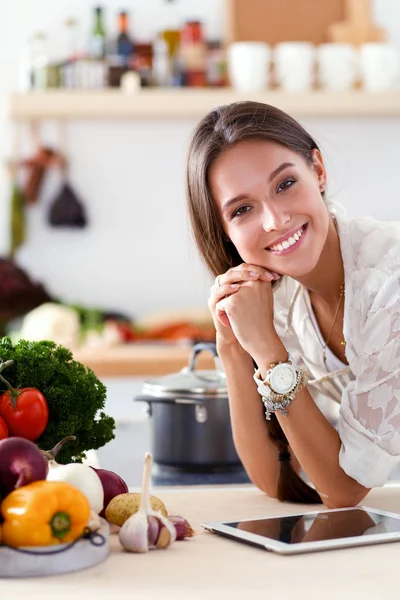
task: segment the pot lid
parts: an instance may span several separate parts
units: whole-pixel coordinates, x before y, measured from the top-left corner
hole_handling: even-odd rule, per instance
[[[173,398],[226,397],[227,395],[226,376],[222,369],[214,344],[199,344],[194,346],[192,355],[189,362],[189,366],[185,367],[177,373],[159,377],[146,381],[143,386],[143,393],[158,397]],[[203,350],[208,350],[213,353],[216,366],[216,370],[196,370],[195,367],[197,356]]]

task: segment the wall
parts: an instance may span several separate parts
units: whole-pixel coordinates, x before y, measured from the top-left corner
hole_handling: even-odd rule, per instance
[[[189,137],[195,124],[195,120],[159,121],[144,121],[138,122],[74,122],[67,125],[67,150],[70,161],[69,178],[89,210],[90,228],[82,232],[63,232],[51,230],[46,224],[46,212],[60,182],[54,174],[48,179],[41,204],[29,210],[28,241],[17,257],[33,276],[44,281],[51,292],[67,300],[127,311],[139,317],[158,309],[205,305],[210,282],[198,259],[190,238],[184,205],[184,158]],[[382,219],[398,219],[397,175],[399,158],[400,119],[308,119],[303,122],[317,138],[326,154],[330,179],[330,194],[342,201],[352,214],[370,214]],[[61,23],[70,15],[77,17],[85,34],[90,24],[92,2],[80,0],[14,0],[5,6],[5,18],[0,21],[1,54],[0,59],[0,127],[3,158],[9,156],[13,142],[12,129],[6,118],[7,96],[15,88],[19,49],[31,33],[39,29],[52,32],[52,40],[58,41]],[[166,23],[166,3],[161,0],[144,0],[128,1],[104,0],[110,32],[114,27],[114,16],[123,6],[132,12],[134,34],[142,39],[151,37],[158,27]],[[223,30],[223,0],[179,0],[175,9],[182,17],[195,16],[204,20],[209,37],[217,38]],[[388,28],[391,39],[400,46],[400,3],[396,0],[375,0],[374,7],[377,22]],[[8,206],[9,184],[3,171],[0,176],[0,253],[6,253],[8,246]],[[40,130],[44,141],[59,144],[60,132],[55,124],[47,124]],[[27,151],[27,131],[22,126],[19,131]]]

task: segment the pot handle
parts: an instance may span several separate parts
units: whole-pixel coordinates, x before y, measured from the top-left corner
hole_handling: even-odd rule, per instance
[[[174,404],[181,404],[204,405],[201,401],[188,398],[171,398],[159,397],[148,395],[137,395],[134,397],[134,401],[153,403]]]
[[[184,372],[191,372],[195,371],[196,364],[198,356],[202,351],[208,351],[212,353],[214,357],[215,366],[218,373],[222,375],[223,371],[219,357],[216,348],[216,343],[211,343],[203,342],[197,344],[193,346],[192,353],[190,357],[188,366],[181,370]]]
[[[153,396],[145,395],[138,395],[134,397],[134,401],[143,402],[147,403],[147,410],[146,412],[148,417],[152,416],[152,403],[175,404],[184,404],[195,405],[195,417],[197,422],[202,423],[206,422],[208,415],[207,409],[203,402],[199,400],[188,399],[182,398],[158,398]]]

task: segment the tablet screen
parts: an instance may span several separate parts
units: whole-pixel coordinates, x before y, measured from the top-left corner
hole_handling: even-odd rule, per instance
[[[387,516],[360,508],[335,511],[327,511],[316,513],[246,521],[225,523],[225,525],[250,533],[282,542],[288,544],[293,544],[377,534],[400,532],[400,519]]]

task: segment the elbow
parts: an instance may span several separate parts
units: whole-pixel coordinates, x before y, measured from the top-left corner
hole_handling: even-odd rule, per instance
[[[257,480],[252,478],[250,478],[253,484],[262,492],[269,497],[274,499],[278,499],[278,495],[277,486],[271,485],[270,482],[266,482],[261,480]]]
[[[278,499],[278,491],[276,482],[277,481],[273,482],[266,478],[262,477],[252,476],[248,471],[247,474],[252,484],[258,488],[262,492],[269,497],[274,499]]]
[[[353,498],[343,498],[337,497],[339,498],[322,498],[324,506],[330,509],[349,508],[355,507],[360,502]]]
[[[322,495],[321,498],[325,506],[330,509],[348,508],[352,508],[358,505],[363,499],[370,490],[361,486],[359,487],[361,488],[351,493],[345,493],[329,496]]]

